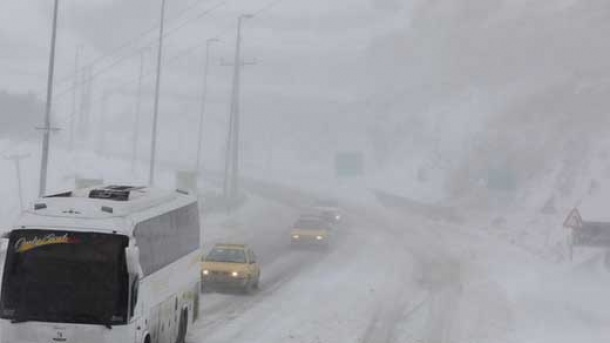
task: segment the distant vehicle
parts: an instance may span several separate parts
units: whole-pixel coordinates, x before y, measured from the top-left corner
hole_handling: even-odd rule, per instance
[[[312,207],[326,208],[333,209],[338,209],[340,208],[339,201],[335,199],[321,199],[323,200],[319,200],[315,201]]]
[[[254,290],[259,288],[261,272],[255,253],[246,245],[242,244],[217,244],[203,260],[201,273],[202,277],[202,288],[205,290],[228,290],[237,289],[241,290],[245,293],[250,293]]]
[[[291,231],[291,242],[294,247],[304,246],[323,247],[328,248],[332,237],[333,225],[323,218],[316,216],[307,216],[307,215],[299,218],[295,223]]]
[[[324,200],[320,200],[315,203],[312,207],[311,211],[318,214],[328,221],[334,224],[339,224],[343,219],[342,213],[338,201],[333,199],[326,199]]]
[[[315,213],[320,217],[332,224],[340,224],[342,221],[343,217],[339,209],[338,208],[320,207],[315,207],[312,209],[312,213]]]
[[[26,342],[184,342],[190,324],[197,319],[199,308],[199,270],[197,262],[201,255],[199,213],[196,199],[184,193],[165,191],[142,187],[109,186],[98,188],[81,189],[43,198],[37,201],[32,208],[24,212],[14,228],[8,235],[9,242],[4,268],[0,306],[1,342]]]

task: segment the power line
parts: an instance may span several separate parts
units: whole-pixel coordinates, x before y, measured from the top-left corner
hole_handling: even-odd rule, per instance
[[[226,27],[217,34],[209,37],[205,40],[201,42],[184,49],[169,60],[167,61],[169,62],[173,61],[179,58],[186,56],[190,54],[199,48],[203,47],[206,43],[208,39],[219,39],[234,31],[234,24],[231,24]],[[286,0],[274,0],[261,7],[252,13],[252,17],[255,18],[268,11],[272,9]]]
[[[201,42],[184,49],[169,60],[168,63],[182,57],[186,56],[190,54],[199,48],[203,47],[206,43],[208,39],[219,39],[234,31],[234,24],[231,24],[226,27],[217,34],[209,37],[205,40]],[[286,0],[275,0],[270,2],[253,12],[252,17],[255,18],[268,11],[275,7]]]
[[[157,24],[148,29],[142,32],[135,37],[123,43],[109,53],[98,57],[92,61],[83,66],[79,72],[88,68],[92,68],[96,65],[119,54],[122,51],[132,46],[136,45],[143,40],[148,40],[152,41],[147,45],[154,44],[153,37],[145,38],[159,29]],[[194,20],[196,20],[212,12],[228,1],[226,0],[209,9],[205,10],[194,18],[183,23],[177,28],[171,30],[165,37],[169,36]],[[189,12],[193,9],[203,4],[200,1],[187,7],[167,21],[171,22],[179,19]],[[73,76],[71,75],[63,78],[58,82],[63,83],[72,80]],[[125,60],[124,56],[121,60]],[[115,63],[111,64],[115,66]]]
[[[198,49],[204,47],[208,39],[219,39],[234,31],[234,27],[233,23],[220,30],[217,34],[207,37],[206,39],[199,43],[183,49],[169,58],[164,59],[164,63],[172,63],[180,59],[193,53]],[[253,12],[253,19],[270,10],[286,0],[276,0],[269,2]],[[227,2],[227,0],[225,0],[212,7],[207,9],[185,23],[189,23],[210,14],[219,8]],[[132,55],[126,56],[103,69],[95,73],[91,76],[91,80],[95,79],[105,72],[113,68],[126,59],[138,53],[139,50]],[[128,80],[125,82],[114,86],[118,88],[129,86],[135,82],[134,80]],[[143,79],[146,79],[154,74],[154,69],[148,72],[143,74]],[[171,35],[187,24],[183,23],[179,28],[172,29],[171,32],[166,33],[166,35]],[[60,93],[58,97],[68,94],[72,91],[72,87]],[[83,85],[82,83],[77,86]]]
[[[256,17],[263,13],[268,11],[272,9],[278,5],[285,0],[275,0],[268,3],[253,13],[252,14],[253,17]]]
[[[164,63],[170,64],[184,57],[189,55],[198,49],[205,45],[205,40],[203,44],[198,44],[182,50],[179,52],[168,58],[164,59]],[[206,40],[222,37],[233,30],[234,25],[229,25],[226,27],[217,34],[209,37]],[[112,86],[117,89],[126,88],[136,83],[137,81],[133,79],[130,79]],[[147,79],[155,74],[155,70],[152,69],[142,75],[143,80]],[[94,98],[92,102],[96,102],[103,98],[103,95]]]
[[[181,24],[167,31],[165,37],[171,36],[174,32],[178,31],[184,27],[192,22],[202,18],[213,12],[227,3],[227,0],[225,0],[218,3],[214,6],[205,10],[204,11],[189,19],[185,21]]]
[[[179,26],[172,29],[163,36],[163,39],[173,35],[185,26],[194,21],[202,18],[212,13],[217,10],[227,2],[227,0],[223,0],[212,7],[204,10],[194,17],[180,24]],[[127,42],[110,54],[101,57],[88,64],[80,70],[86,69],[89,66],[93,66],[110,57],[120,51],[132,45],[155,29],[155,27],[141,34],[137,37]],[[102,74],[112,69],[123,62],[135,56],[139,53],[139,49],[135,51],[120,57],[111,63],[93,73],[90,80],[93,80]],[[79,87],[83,85],[83,81],[81,83],[68,87],[56,95],[55,98],[60,98],[72,92],[75,87]],[[196,6],[189,6],[189,8],[181,13],[182,14],[190,9],[194,8]],[[156,43],[152,42],[148,45],[142,47],[150,47]]]
[[[135,37],[125,42],[115,49],[109,53],[96,58],[79,69],[79,73],[88,68],[92,68],[103,61],[112,57],[116,55],[121,51],[133,45],[146,36],[152,32],[154,28],[152,28],[141,33]],[[69,81],[74,77],[71,75],[63,78],[58,82],[62,82],[61,83]]]

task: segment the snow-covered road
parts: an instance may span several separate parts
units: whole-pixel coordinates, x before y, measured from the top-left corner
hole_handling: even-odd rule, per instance
[[[610,278],[603,269],[593,266],[573,266],[551,262],[511,242],[475,228],[477,223],[455,223],[438,221],[417,215],[391,211],[373,204],[349,208],[347,214],[352,225],[341,230],[337,244],[329,252],[309,251],[292,251],[288,244],[288,227],[299,211],[292,207],[261,201],[260,208],[241,218],[242,228],[226,233],[225,239],[244,238],[255,247],[263,262],[262,290],[253,296],[209,294],[204,295],[200,321],[192,329],[188,342],[233,342],[285,342],[306,343],[329,342],[397,343],[420,342],[442,343],[481,342],[604,342],[610,334],[610,308],[604,285],[610,285]],[[215,240],[223,240],[222,234],[217,234]]]
[[[307,194],[266,183],[245,182],[253,194],[248,205],[233,215],[205,214],[204,240],[207,248],[217,241],[249,243],[259,255],[263,270],[261,290],[252,296],[229,294],[203,294],[200,320],[191,330],[188,343],[209,342],[266,342],[320,343],[324,342],[401,343],[419,342],[432,343],[521,343],[606,342],[610,334],[610,299],[607,295],[610,284],[610,277],[598,257],[579,264],[560,263],[549,257],[541,244],[537,251],[535,242],[525,246],[511,235],[480,229],[490,225],[476,215],[459,222],[414,212],[388,209],[364,196],[344,209],[350,225],[340,230],[338,243],[329,251],[293,251],[289,246],[289,227],[298,215],[300,206],[307,206]],[[111,179],[121,180],[128,175],[129,166],[119,161],[108,161]],[[8,225],[18,206],[15,197],[6,197],[4,224]],[[10,180],[14,171],[9,161],[3,161],[0,171],[6,180]],[[14,185],[8,182],[3,185],[5,194],[15,194]],[[168,171],[161,176],[170,184],[172,176]],[[33,168],[27,168],[27,178],[32,179]],[[35,191],[31,185],[25,192],[31,195]]]
[[[279,222],[273,227],[263,222],[267,233],[261,239],[269,243],[269,235],[273,233],[281,238],[258,252],[264,262],[261,291],[252,297],[231,295],[205,295],[203,299],[202,320],[191,333],[190,342],[278,342],[282,341],[305,342],[354,342],[358,341],[375,342],[385,341],[394,334],[392,324],[401,321],[403,313],[412,305],[419,303],[424,295],[417,292],[418,286],[414,283],[412,259],[409,252],[401,247],[399,243],[375,234],[375,228],[367,226],[355,226],[342,229],[338,240],[331,251],[293,251],[288,248],[288,228],[291,222]],[[250,243],[261,248],[264,244],[259,239]],[[259,231],[258,223],[253,223],[252,231]]]

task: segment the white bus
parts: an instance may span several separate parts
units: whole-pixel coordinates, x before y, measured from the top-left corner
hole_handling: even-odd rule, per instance
[[[196,199],[180,191],[174,192],[124,186],[109,186],[96,189],[78,190],[43,198],[23,213],[16,225],[6,236],[9,240],[3,272],[0,302],[0,343],[33,343],[44,342],[87,343],[106,342],[167,343],[184,342],[188,328],[197,318],[199,307],[200,271],[199,262],[201,258],[199,212]]]

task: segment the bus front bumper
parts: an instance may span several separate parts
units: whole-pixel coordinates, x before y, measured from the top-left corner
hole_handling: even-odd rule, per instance
[[[134,338],[135,332],[135,325],[116,325],[109,329],[101,325],[61,323],[32,322],[12,323],[8,320],[0,320],[0,343],[30,343],[51,342],[62,343],[79,342],[96,343],[125,342]]]

